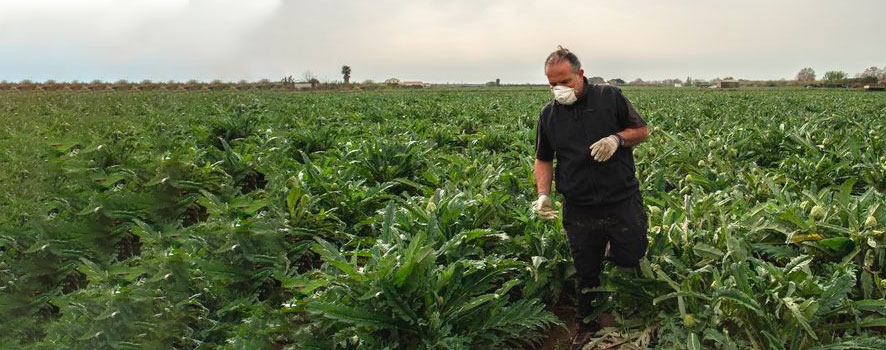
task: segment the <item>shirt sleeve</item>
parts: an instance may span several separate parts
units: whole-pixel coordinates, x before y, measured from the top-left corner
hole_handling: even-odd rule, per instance
[[[618,123],[623,128],[632,128],[645,126],[647,125],[628,99],[624,95],[620,89],[616,89],[616,102]]]
[[[539,116],[536,131],[536,149],[535,158],[539,160],[549,162],[553,160],[554,156],[554,150],[549,141],[543,126],[542,120],[545,112],[543,110],[541,115]]]

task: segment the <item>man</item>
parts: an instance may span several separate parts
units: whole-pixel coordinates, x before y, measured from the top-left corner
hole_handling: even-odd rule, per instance
[[[648,129],[645,122],[618,88],[606,85],[589,84],[577,56],[561,46],[545,60],[545,72],[555,98],[543,108],[538,120],[534,171],[539,198],[532,206],[540,218],[557,219],[550,197],[552,175],[556,174],[556,189],[563,197],[563,222],[577,274],[578,308],[577,319],[582,320],[592,314],[598,294],[584,290],[600,286],[600,274],[605,254],[621,270],[636,271],[648,245],[647,234],[647,220],[635,172],[632,148],[648,139]],[[591,322],[579,322],[579,328],[573,338],[573,345],[580,349],[600,327],[601,317]],[[557,165],[554,174],[553,161],[556,157]]]

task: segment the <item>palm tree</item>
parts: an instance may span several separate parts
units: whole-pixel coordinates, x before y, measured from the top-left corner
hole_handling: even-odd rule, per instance
[[[343,78],[344,82],[346,85],[350,83],[349,82],[351,75],[351,69],[349,66],[345,65],[343,67],[342,65],[341,73],[343,74]]]

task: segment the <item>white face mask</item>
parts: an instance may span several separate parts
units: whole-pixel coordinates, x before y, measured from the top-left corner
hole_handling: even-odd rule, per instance
[[[573,88],[561,85],[558,85],[551,88],[555,100],[560,103],[564,105],[570,105],[574,103],[577,99],[575,92]]]

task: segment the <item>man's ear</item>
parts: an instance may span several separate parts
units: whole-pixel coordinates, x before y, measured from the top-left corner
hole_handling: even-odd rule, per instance
[[[579,69],[577,74],[583,77],[584,75],[584,70],[581,68]]]

